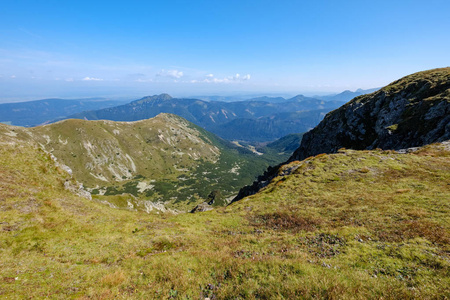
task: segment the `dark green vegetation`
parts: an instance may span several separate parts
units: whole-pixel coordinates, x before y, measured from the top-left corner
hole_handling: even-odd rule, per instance
[[[342,151],[338,154],[317,156],[301,162],[293,162],[283,168],[283,176],[278,176],[260,193],[229,206],[203,213],[174,215],[118,210],[74,195],[64,188],[65,182],[75,184],[68,174],[56,166],[48,154],[25,142],[5,135],[0,150],[0,298],[101,299],[251,299],[445,299],[450,293],[449,233],[450,215],[449,191],[450,173],[450,154],[448,146],[432,145],[410,154],[398,154],[388,151]]]
[[[303,111],[293,112],[286,112],[274,114],[270,116],[262,117],[255,119],[236,119],[234,120],[219,126],[213,126],[211,130],[215,133],[223,138],[230,140],[242,140],[250,142],[269,141],[273,141],[281,137],[286,136],[295,132],[304,132],[309,130],[319,123],[329,110],[322,109],[324,110]],[[295,131],[300,128],[303,131]],[[293,151],[298,148],[296,147]]]
[[[299,146],[301,142],[303,134],[299,133],[295,133],[297,134],[289,134],[282,138],[270,143],[266,145],[266,148],[271,149],[275,151],[277,151],[277,153],[291,153],[296,150]]]
[[[309,156],[321,153],[332,153],[343,147],[355,149],[399,149],[424,145],[431,143],[450,139],[450,68],[440,68],[416,73],[405,77],[371,94],[357,97],[337,110],[330,112],[318,126],[304,135],[301,146],[294,154],[292,159],[303,159]]]
[[[243,185],[252,183],[257,175],[270,165],[284,161],[293,151],[284,149],[282,145],[287,147],[299,139],[290,140],[277,147],[265,147],[257,154],[245,147],[232,144],[177,116],[162,114],[152,119],[128,123],[107,121],[91,121],[71,119],[48,125],[28,129],[3,125],[0,129],[1,139],[13,136],[31,143],[36,143],[55,156],[58,162],[68,166],[74,175],[97,200],[105,201],[114,206],[149,211],[155,208],[161,209],[168,207],[184,211],[192,209],[198,202],[204,201],[213,190],[219,190],[224,199],[217,201],[213,205],[223,205],[233,197]]]
[[[94,99],[82,99],[76,100],[54,99],[48,99],[24,102],[0,104],[0,122],[9,124],[10,125],[30,127],[48,123],[56,119],[61,119],[73,114],[88,110],[102,109],[103,108],[116,106],[124,103],[124,101],[112,100],[107,100],[100,98]]]
[[[235,102],[205,101],[197,99],[183,99],[173,98],[166,94],[142,98],[125,105],[93,111],[83,112],[69,117],[92,120],[104,119],[118,121],[130,121],[141,120],[153,117],[161,113],[169,113],[178,115],[197,125],[226,139],[253,142],[266,142],[273,141],[288,134],[304,132],[316,126],[327,112],[340,106],[344,103],[340,101],[327,101],[305,97],[301,95],[288,99],[283,102],[277,102],[255,101],[251,100]]]

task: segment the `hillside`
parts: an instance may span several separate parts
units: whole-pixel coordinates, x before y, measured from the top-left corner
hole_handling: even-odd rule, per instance
[[[450,67],[419,72],[405,77],[373,93],[355,98],[339,108],[327,114],[323,120],[313,129],[304,134],[300,145],[286,163],[293,161],[300,160],[323,153],[335,153],[342,148],[347,148],[359,150],[380,148],[397,150],[414,147],[450,139]],[[269,167],[252,185],[243,187],[232,201],[237,201],[245,197],[256,193],[274,178],[283,164]]]
[[[59,99],[47,99],[32,101],[12,103],[4,103],[0,104],[0,123],[5,123],[10,125],[30,127],[40,125],[57,119],[64,118],[70,115],[84,111],[93,110],[117,106],[123,103],[125,101],[109,100],[99,98],[97,99],[79,99],[75,100]]]
[[[222,196],[222,200],[216,199],[215,205],[223,205],[226,198],[235,195],[243,183],[251,183],[258,173],[262,172],[267,166],[285,159],[289,152],[279,154],[271,152],[263,155],[258,155],[245,148],[236,146],[219,138],[195,125],[175,115],[161,114],[154,118],[133,122],[92,121],[71,119],[48,125],[28,129],[4,125],[0,126],[0,135],[1,139],[14,135],[19,139],[39,144],[42,148],[52,154],[61,163],[69,167],[72,173],[97,200],[106,202],[115,207],[121,207],[148,211],[155,208],[171,207],[184,211],[193,207],[197,202],[202,201],[213,191],[219,191]]]
[[[16,137],[5,136],[1,139],[0,156],[0,297],[4,298],[153,299],[301,299],[445,299],[450,293],[449,202],[450,154],[448,145],[431,145],[409,154],[400,154],[390,151],[343,151],[337,154],[317,156],[301,162],[291,162],[263,192],[226,207],[198,214],[160,214],[119,210],[76,196],[64,189],[65,183],[76,184],[65,171],[56,166],[48,154]]]
[[[300,95],[282,102],[273,103],[262,101],[249,101],[227,102],[214,101],[210,102],[197,99],[184,99],[173,98],[165,93],[140,99],[125,105],[93,111],[84,112],[70,116],[72,118],[95,120],[101,119],[119,121],[135,121],[150,118],[162,113],[169,113],[178,115],[197,125],[226,139],[261,142],[272,141],[291,133],[303,132],[317,125],[323,117],[322,113],[327,112],[340,106],[343,102],[335,101],[325,101]],[[252,125],[242,132],[242,123]],[[272,129],[266,127],[267,122],[271,122]],[[269,120],[284,118],[285,119],[275,122]],[[321,109],[321,113],[316,112]]]
[[[303,134],[299,133],[295,134],[291,134],[287,135],[282,138],[270,143],[265,146],[267,148],[276,150],[279,153],[293,153],[299,146],[300,145]]]
[[[321,153],[332,153],[343,147],[354,149],[399,149],[420,146],[431,143],[450,139],[450,68],[440,68],[416,73],[402,78],[371,94],[358,97],[334,111],[330,112],[318,126],[304,135],[300,148],[294,154],[291,160],[300,160]]]
[[[307,132],[318,124],[329,110],[324,109],[320,110],[305,111],[289,112],[284,112],[262,117],[250,119],[244,118],[239,118],[218,126],[212,126],[211,131],[225,139],[232,140],[242,140],[250,142],[269,142],[281,138],[290,134]]]

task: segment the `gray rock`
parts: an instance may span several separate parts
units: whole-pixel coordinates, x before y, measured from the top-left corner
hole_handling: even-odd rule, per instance
[[[322,153],[335,153],[341,147],[358,150],[379,148],[396,150],[417,147],[436,142],[440,142],[450,139],[450,68],[442,68],[416,73],[405,77],[371,94],[357,97],[338,109],[329,113],[318,126],[304,135],[300,146],[288,161],[301,160]]]
[[[193,210],[192,208],[191,213],[203,212],[212,210],[214,208],[206,202],[204,202],[197,205]]]

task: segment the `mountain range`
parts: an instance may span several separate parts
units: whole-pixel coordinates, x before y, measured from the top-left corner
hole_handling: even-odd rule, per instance
[[[288,99],[284,102],[274,103],[262,101],[252,101],[224,102],[214,101],[210,102],[197,99],[173,98],[165,93],[140,99],[124,105],[93,111],[82,112],[68,117],[73,118],[95,120],[104,119],[118,121],[134,121],[153,117],[161,113],[170,113],[178,115],[226,139],[260,142],[272,141],[291,133],[305,132],[315,126],[327,112],[340,106],[343,102],[335,101],[327,101],[305,97],[301,95]],[[249,126],[243,131],[242,124]]]
[[[124,103],[126,101],[116,100],[109,100],[101,98],[81,99],[76,99],[72,100],[51,98],[53,99],[46,99],[33,101],[12,103],[6,103],[0,104],[0,123],[18,126],[31,127],[41,125],[58,119],[65,118],[70,115],[87,110],[93,110],[116,106]]]
[[[334,95],[314,96],[312,97],[319,99],[329,101],[340,101],[347,102],[356,97],[361,95],[370,94],[380,89],[381,88],[373,88],[371,89],[358,89],[355,91],[346,90],[340,93]]]
[[[173,98],[166,94],[145,97],[130,103],[124,103],[124,101],[108,100],[99,98],[74,100],[48,99],[17,103],[0,104],[0,122],[12,125],[30,127],[53,122],[60,120],[73,118],[93,120],[135,121],[150,118],[162,113],[170,113],[178,115],[228,140],[237,140],[254,143],[270,142],[292,133],[306,132],[318,124],[326,113],[338,107],[348,100],[347,98],[355,94],[359,95],[367,91],[359,90],[355,92],[346,91],[337,95],[326,96],[319,99],[298,95],[292,98],[274,97],[265,96],[238,101],[234,98],[209,96],[201,99]]]
[[[5,298],[246,299],[445,299],[450,291],[450,208],[449,204],[450,160],[450,143],[448,139],[450,95],[450,68],[441,68],[409,75],[367,96],[358,97],[327,115],[315,129],[305,133],[300,146],[286,162],[271,168],[251,187],[244,188],[231,204],[213,209],[207,204],[224,198],[220,192],[210,187],[217,183],[209,174],[220,164],[239,182],[235,160],[261,156],[257,149],[235,141],[234,146],[178,116],[162,114],[152,119],[132,122],[69,120],[29,129],[0,124],[0,279],[0,295]],[[134,180],[138,170],[148,176],[138,188],[153,188],[146,169],[153,168],[152,172],[181,169],[182,165],[194,173],[174,173],[180,185],[192,178],[213,192],[206,195],[204,213],[180,214],[152,209],[140,210],[122,194],[109,195],[125,201],[126,209],[117,209],[104,204],[102,198],[92,201],[79,185],[80,179],[93,178],[95,186],[107,181],[116,184]],[[273,150],[288,150],[299,141],[300,135],[291,135],[265,146]],[[249,169],[256,168],[255,162],[249,161]],[[65,162],[75,165],[69,171]],[[170,194],[177,187],[166,187]],[[231,156],[239,152],[245,156]]]

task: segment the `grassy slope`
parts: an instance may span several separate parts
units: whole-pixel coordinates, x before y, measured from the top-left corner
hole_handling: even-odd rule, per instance
[[[73,195],[63,189],[63,183],[71,178],[55,166],[47,154],[27,144],[10,144],[6,138],[0,148],[0,297],[11,299],[33,298],[158,299],[196,299],[215,296],[219,299],[292,299],[297,298],[368,299],[446,298],[450,294],[449,258],[450,190],[450,151],[431,145],[414,154],[396,154],[392,152],[347,151],[331,155],[323,155],[285,166],[282,171],[293,174],[278,177],[262,192],[227,207],[204,213],[178,215],[145,213],[114,209]]]
[[[199,202],[203,201],[212,190],[219,190],[224,197],[235,195],[242,185],[249,184],[270,164],[276,164],[285,159],[286,155],[271,152],[261,156],[255,154],[248,150],[238,147],[175,115],[162,114],[154,118],[133,122],[67,120],[52,124],[29,129],[0,125],[0,141],[13,134],[18,139],[32,142],[36,141],[55,156],[60,162],[69,166],[78,180],[93,193],[95,198],[101,201],[107,201],[117,207],[131,207],[134,209],[147,210],[151,202],[163,202],[167,207],[190,211]],[[142,189],[142,183],[148,189]],[[225,203],[215,203],[222,206]]]

